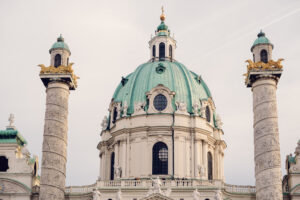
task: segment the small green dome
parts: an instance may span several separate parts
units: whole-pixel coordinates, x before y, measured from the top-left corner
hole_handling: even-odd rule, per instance
[[[273,47],[271,48],[274,48],[273,44],[271,42],[266,36],[265,38],[265,33],[261,31],[260,32],[257,36],[259,37],[254,41],[254,42],[251,48],[251,52],[255,46],[261,44],[269,44]]]
[[[57,39],[57,42],[53,44],[49,51],[50,54],[52,50],[57,49],[63,49],[67,50],[71,55],[71,53],[68,46],[64,41],[64,39],[61,34]]]
[[[168,29],[168,27],[164,22],[163,20],[160,25],[157,27],[157,31],[167,31]]]
[[[190,71],[182,64],[178,62],[162,61],[163,62],[158,61],[156,62],[148,62],[141,65],[132,73],[125,78],[123,77],[121,82],[114,93],[113,98],[114,102],[126,102],[128,106],[127,113],[131,115],[134,111],[134,104],[137,103],[147,102],[146,96],[146,92],[148,92],[153,88],[160,84],[161,84],[168,88],[175,93],[172,103],[174,110],[176,107],[174,102],[184,102],[186,105],[188,113],[193,113],[193,105],[197,103],[201,107],[200,99],[201,100],[207,99],[212,96],[207,86],[200,76]]]

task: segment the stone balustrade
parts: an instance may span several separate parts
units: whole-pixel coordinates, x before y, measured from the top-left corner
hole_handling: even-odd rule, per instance
[[[254,186],[245,186],[226,184],[219,180],[194,180],[188,179],[190,180],[161,180],[162,184],[162,188],[183,188],[181,187],[188,188],[218,188],[223,189],[229,193],[252,194],[251,193],[255,194],[256,191]],[[101,190],[101,188],[107,189],[110,188],[116,188],[116,189],[120,188],[124,189],[129,188],[152,188],[152,180],[147,179],[147,180],[144,179],[140,180],[116,180],[102,181],[98,181],[94,184],[85,186],[71,186],[66,188],[65,192],[69,194],[71,193],[75,194],[82,193],[88,193],[93,191],[93,189],[98,188]]]
[[[255,195],[256,191],[256,190],[255,186],[244,186],[236,185],[224,184],[224,187],[225,191],[229,192],[230,193],[254,193]]]

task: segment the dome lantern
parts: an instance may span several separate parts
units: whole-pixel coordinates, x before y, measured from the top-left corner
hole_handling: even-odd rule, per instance
[[[274,47],[272,43],[270,41],[265,35],[265,34],[262,30],[258,33],[257,37],[258,37],[254,42],[251,48],[251,52],[253,53],[253,60],[254,62],[258,62],[261,61],[266,63],[270,60],[272,59],[272,51]]]
[[[57,39],[57,40],[52,46],[49,51],[51,58],[50,63],[51,61],[51,66],[58,67],[62,65],[65,66],[69,65],[69,57],[71,54],[69,47],[64,41],[64,39],[61,34],[60,35]]]
[[[160,16],[161,23],[160,24],[157,28],[155,32],[155,36],[149,41],[150,55],[151,60],[154,61],[162,61],[166,60],[173,61],[174,59],[174,51],[176,47],[176,41],[170,35],[170,31],[165,23],[166,15],[164,14],[164,10],[162,6],[162,12]]]

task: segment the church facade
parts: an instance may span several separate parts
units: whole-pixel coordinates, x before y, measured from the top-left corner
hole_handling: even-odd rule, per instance
[[[160,17],[161,21],[149,43],[150,56],[149,61],[137,67],[135,71],[122,78],[108,106],[108,115],[103,117],[102,129],[97,147],[100,159],[99,179],[93,185],[77,186],[65,186],[67,154],[68,106],[69,92],[77,89],[77,79],[69,59],[71,52],[61,35],[50,49],[51,61],[49,68],[41,64],[40,77],[46,89],[46,105],[41,168],[41,178],[37,173],[39,165],[37,157],[32,157],[25,147],[26,141],[13,125],[13,116],[10,117],[10,124],[6,130],[0,131],[0,199],[7,200],[20,199],[61,200],[65,199],[104,200],[146,200],[150,199],[181,200],[213,200],[288,199],[293,200],[300,199],[300,139],[294,155],[287,156],[286,163],[287,174],[282,179],[277,114],[276,90],[282,71],[281,59],[272,60],[273,43],[261,31],[251,48],[254,60],[248,60],[247,72],[245,76],[245,84],[252,89],[253,97],[255,166],[256,186],[243,186],[226,184],[224,178],[224,151],[227,145],[223,139],[222,121],[215,106],[211,92],[203,79],[176,60],[176,40],[170,36],[170,31],[165,23],[165,16],[163,12]]]

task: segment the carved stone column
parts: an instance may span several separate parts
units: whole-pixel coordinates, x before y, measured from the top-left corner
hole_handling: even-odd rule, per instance
[[[41,179],[39,199],[42,200],[65,200],[65,183],[66,173],[67,151],[68,114],[68,101],[70,90],[75,90],[77,86],[76,80],[77,76],[73,73],[72,64],[68,66],[60,66],[56,67],[52,66],[46,67],[44,65],[40,65],[41,69],[40,74],[41,79],[46,88],[46,104],[45,119],[43,139],[42,152],[41,175]]]
[[[46,92],[47,93],[46,104],[45,122],[44,129],[42,152],[41,178],[40,195],[40,200],[63,200],[66,198],[64,196],[66,172],[67,150],[68,112],[68,107],[69,87],[66,83],[60,82],[49,82]]]
[[[279,138],[278,125],[277,108],[276,95],[277,83],[280,77],[282,70],[249,70],[246,81],[247,87],[252,87],[253,97],[254,127],[254,145],[256,190],[256,199],[259,200],[269,199],[276,200],[282,200],[282,181],[281,166],[280,151]]]

